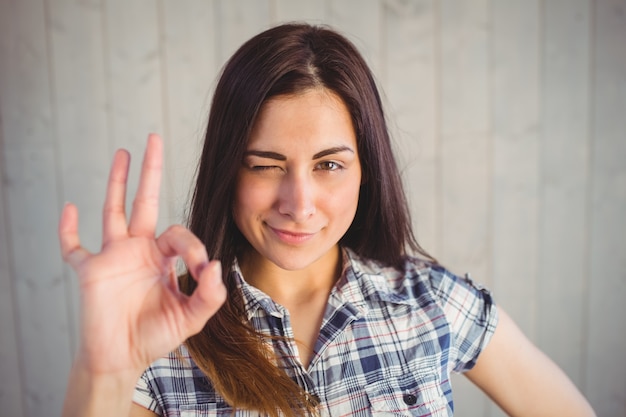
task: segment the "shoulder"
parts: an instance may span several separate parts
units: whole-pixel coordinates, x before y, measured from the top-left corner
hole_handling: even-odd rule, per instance
[[[442,266],[418,258],[407,256],[398,266],[389,266],[351,253],[350,266],[371,308],[378,309],[393,309],[396,313],[399,306],[404,311],[409,311],[423,325],[432,327],[439,338],[450,338],[450,358],[454,358],[453,369],[461,371],[471,368],[475,362],[478,355],[488,343],[495,329],[497,322],[497,311],[490,292],[480,285],[475,284],[469,275],[459,276]]]
[[[455,299],[467,300],[468,297],[475,297],[486,298],[491,303],[491,293],[481,285],[475,284],[468,274],[460,277],[441,265],[419,258],[411,256],[405,256],[400,264],[394,266],[386,265],[374,260],[362,257],[352,251],[347,251],[349,261],[348,265],[357,277],[369,284],[375,292],[386,295],[395,299],[407,301],[413,300],[423,302],[431,301],[443,305]]]

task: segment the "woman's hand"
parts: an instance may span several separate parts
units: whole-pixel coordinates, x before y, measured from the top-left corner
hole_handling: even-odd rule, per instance
[[[173,226],[156,238],[155,231],[157,221],[160,181],[162,169],[162,140],[156,135],[150,135],[141,171],[140,181],[129,222],[125,217],[125,197],[130,155],[122,150],[116,152],[109,177],[103,215],[103,239],[101,252],[93,254],[81,247],[78,232],[78,210],[73,204],[64,206],[59,226],[59,235],[63,258],[78,273],[81,301],[80,344],[74,367],[90,375],[140,374],[152,361],[175,348],[190,336],[200,331],[208,319],[219,309],[226,297],[219,262],[209,262],[204,244],[187,229],[181,226]],[[191,297],[181,293],[178,288],[175,264],[178,257],[182,258],[199,285]]]

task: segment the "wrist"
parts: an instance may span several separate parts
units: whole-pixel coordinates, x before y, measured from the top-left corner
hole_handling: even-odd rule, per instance
[[[129,415],[135,385],[142,371],[130,370],[124,370],[113,372],[97,372],[79,361],[75,361],[70,372],[63,412],[63,417],[84,416],[96,417],[100,416]]]

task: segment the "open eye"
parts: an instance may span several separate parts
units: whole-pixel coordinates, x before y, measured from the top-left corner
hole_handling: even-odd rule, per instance
[[[336,162],[332,161],[324,161],[317,164],[316,169],[318,169],[326,171],[334,171],[342,169],[343,167],[342,165]]]

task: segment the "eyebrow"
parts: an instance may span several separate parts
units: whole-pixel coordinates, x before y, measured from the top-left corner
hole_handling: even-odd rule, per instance
[[[283,155],[275,152],[265,151],[253,150],[249,150],[244,153],[244,156],[254,156],[282,161],[285,161],[287,158]]]
[[[282,161],[284,161],[288,158],[286,156],[276,152],[255,150],[249,150],[244,153],[244,156],[254,156]],[[325,156],[331,155],[346,151],[350,152],[354,154],[354,150],[347,146],[339,146],[326,149],[321,151],[313,155],[312,160],[316,160]]]
[[[346,151],[348,151],[354,154],[354,150],[351,148],[347,146],[336,146],[338,147],[334,147],[324,150],[323,150],[315,154],[312,159],[314,160],[317,159],[330,155]]]

